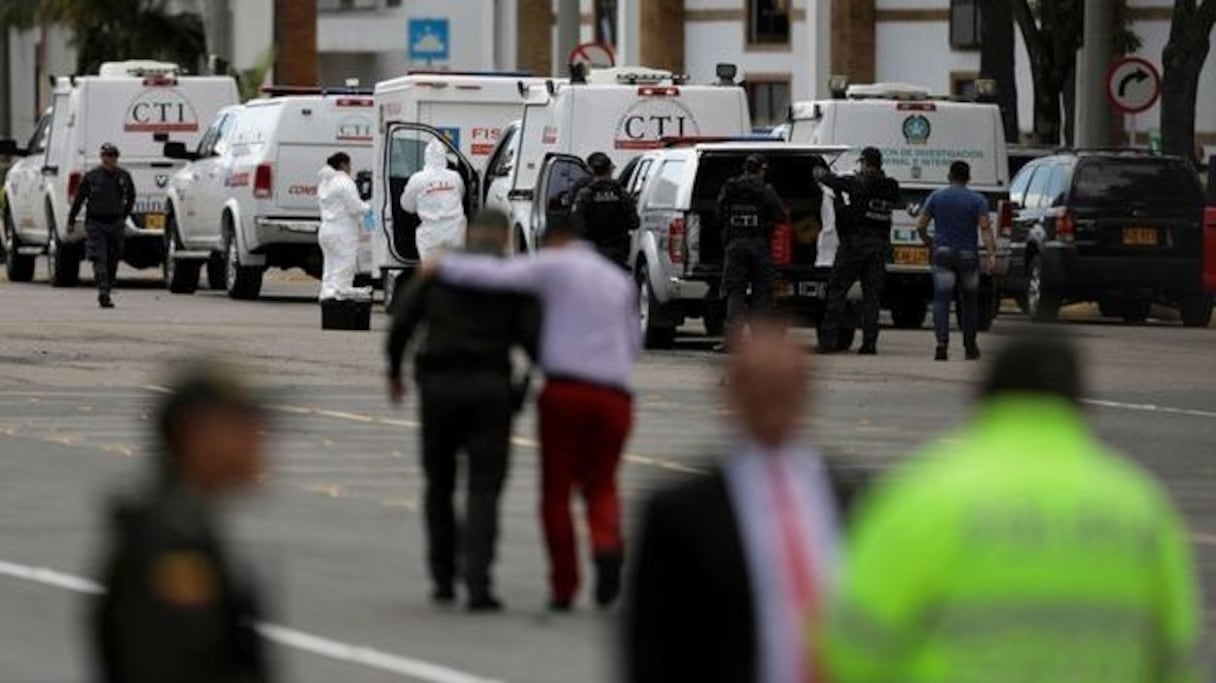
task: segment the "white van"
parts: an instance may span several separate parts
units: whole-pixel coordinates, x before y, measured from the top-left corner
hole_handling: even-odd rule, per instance
[[[1001,115],[996,105],[935,98],[923,87],[901,84],[850,85],[844,98],[794,103],[787,133],[789,142],[818,145],[840,145],[852,148],[836,164],[837,173],[853,169],[862,147],[875,146],[883,152],[885,173],[899,181],[909,211],[896,211],[892,234],[893,246],[883,298],[897,327],[914,328],[922,326],[932,297],[930,255],[915,233],[916,211],[931,192],[947,185],[948,166],[957,159],[970,163],[972,174],[970,188],[988,197],[995,226],[998,201],[1008,198],[1009,168]],[[987,329],[1000,306],[992,278],[985,276],[981,283],[980,328]],[[998,235],[998,280],[1008,270],[1008,235]]]
[[[181,76],[177,65],[146,61],[103,63],[97,76],[63,77],[56,79],[49,116],[44,118],[26,149],[13,149],[15,143],[4,140],[3,147],[24,156],[10,171],[5,183],[8,206],[5,217],[10,279],[23,282],[33,278],[34,260],[41,253],[48,254],[50,283],[55,286],[74,286],[78,281],[84,241],[83,219],[75,231],[69,231],[67,216],[73,196],[85,172],[98,163],[99,147],[110,141],[120,149],[120,165],[130,172],[138,193],[133,218],[127,222],[124,260],[136,269],[160,266],[164,257],[163,233],[166,223],[166,192],[170,178],[183,164],[163,157],[163,142],[170,135],[196,146],[211,119],[224,107],[238,102],[236,83],[231,77]]]
[[[499,146],[515,145],[514,163],[490,180],[486,204],[507,214],[512,220],[514,245],[520,250],[536,248],[547,222],[568,209],[567,194],[574,185],[589,175],[583,160],[594,151],[605,152],[619,169],[644,152],[661,147],[666,139],[706,137],[735,137],[751,135],[751,123],[745,91],[736,85],[691,85],[669,72],[639,67],[621,67],[590,71],[585,83],[549,84],[529,88],[517,134]]]
[[[340,151],[351,156],[353,171],[371,169],[374,125],[373,101],[370,92],[356,90],[271,87],[264,91],[270,96],[222,111],[195,149],[173,143],[164,146],[166,154],[192,163],[171,179],[169,226],[166,232],[166,279],[171,292],[190,293],[197,288],[201,264],[208,263],[208,283],[215,289],[225,289],[233,299],[254,299],[260,295],[264,271],[268,268],[300,268],[314,277],[321,277],[322,258],[317,238],[321,215],[316,196],[317,174],[330,155]]]
[[[450,165],[461,173],[467,189],[466,212],[470,217],[482,201],[480,185],[491,156],[504,134],[514,135],[509,122],[518,118],[525,95],[530,87],[544,84],[547,80],[512,73],[426,72],[413,74],[377,83],[374,93],[378,122],[375,140],[375,167],[371,179],[361,178],[361,186],[371,185],[370,196],[379,224],[372,241],[372,257],[374,273],[386,279],[385,291],[392,293],[392,274],[417,263],[418,255],[414,237],[418,222],[416,216],[405,213],[398,201],[411,175],[424,167],[424,150],[431,139],[441,139],[450,149]]]

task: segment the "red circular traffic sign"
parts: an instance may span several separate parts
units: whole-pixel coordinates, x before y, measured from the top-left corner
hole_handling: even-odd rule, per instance
[[[1113,108],[1125,114],[1136,114],[1146,111],[1156,103],[1160,95],[1161,85],[1161,76],[1155,65],[1141,57],[1129,56],[1115,61],[1106,72],[1106,93],[1108,101]]]
[[[583,64],[593,68],[609,68],[615,66],[616,59],[614,51],[609,45],[599,42],[591,42],[578,45],[571,52],[568,59],[568,64]]]

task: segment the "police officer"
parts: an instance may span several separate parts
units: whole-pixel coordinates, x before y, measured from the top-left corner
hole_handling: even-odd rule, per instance
[[[433,600],[444,605],[454,600],[457,566],[463,567],[470,611],[498,611],[503,605],[493,593],[490,570],[494,559],[498,525],[498,501],[507,474],[512,416],[522,404],[527,385],[513,384],[510,351],[519,346],[535,357],[540,315],[533,299],[525,296],[462,288],[431,279],[410,281],[399,301],[387,342],[390,399],[398,404],[406,393],[401,371],[403,355],[420,324],[426,323],[426,336],[415,356],[415,371],[421,402],[423,466],[426,477],[425,512],[429,548],[428,561],[434,585]],[[479,215],[467,230],[468,252],[502,256],[509,240],[509,222],[502,213],[487,211]],[[462,552],[463,562],[457,562],[457,524],[453,504],[458,454],[462,449],[467,454],[468,493]]]
[[[129,173],[118,166],[119,150],[112,143],[104,143],[100,149],[101,164],[84,175],[70,210],[68,221],[71,230],[75,231],[76,219],[82,207],[86,205],[86,255],[93,263],[95,278],[99,293],[99,305],[103,308],[114,308],[111,291],[117,279],[117,270],[122,251],[126,218],[131,215],[136,199],[135,185]]]
[[[742,325],[746,316],[748,290],[750,285],[752,313],[764,313],[771,307],[771,282],[774,276],[771,255],[771,232],[774,224],[785,216],[786,210],[775,190],[765,180],[768,165],[761,156],[753,154],[745,159],[743,174],[728,180],[721,189],[717,203],[717,214],[725,245],[721,290],[727,304],[728,337]]]
[[[577,188],[572,204],[571,213],[573,221],[585,240],[594,245],[601,255],[628,270],[631,244],[631,235],[639,226],[639,218],[634,201],[621,184],[612,177],[614,167],[610,158],[604,152],[594,152],[587,159],[587,164],[593,174],[593,179]]]
[[[851,176],[836,176],[824,167],[815,168],[814,179],[847,199],[847,208],[837,225],[840,241],[828,289],[826,308],[819,336],[819,352],[830,353],[845,350],[840,347],[838,333],[844,313],[847,294],[854,281],[861,280],[864,298],[862,319],[863,341],[858,353],[865,355],[876,355],[882,289],[889,246],[893,211],[900,201],[899,183],[883,173],[881,152],[872,146],[861,151],[859,172]]]
[[[159,446],[158,470],[149,488],[137,498],[114,506],[112,536],[102,567],[103,593],[92,616],[99,677],[105,683],[219,682],[262,683],[270,678],[256,622],[260,612],[250,583],[239,573],[213,520],[212,507],[216,499],[255,483],[262,469],[265,422],[258,402],[234,371],[208,364],[188,371],[176,380],[156,411]]]

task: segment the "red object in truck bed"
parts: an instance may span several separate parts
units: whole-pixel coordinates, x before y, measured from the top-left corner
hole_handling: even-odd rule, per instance
[[[1204,290],[1209,293],[1216,293],[1216,206],[1208,206],[1205,211],[1204,232]]]

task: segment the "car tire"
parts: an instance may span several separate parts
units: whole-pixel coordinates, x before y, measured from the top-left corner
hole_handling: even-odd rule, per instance
[[[989,332],[1000,312],[1001,302],[1000,297],[990,291],[986,293],[981,290],[977,303],[977,330],[981,332]]]
[[[48,245],[47,249],[48,269],[48,281],[52,287],[61,288],[68,288],[77,286],[80,280],[81,244],[66,245],[59,240],[56,223],[52,212],[48,206],[47,211],[48,227]]]
[[[643,336],[645,348],[650,349],[670,349],[674,344],[676,333],[675,327],[658,326],[654,318],[654,293],[646,274],[647,268],[645,260],[639,260],[636,278],[638,293],[639,322]]]
[[[216,291],[222,291],[226,290],[226,261],[223,253],[213,253],[206,263],[207,282],[210,289]]]
[[[928,307],[925,301],[906,300],[897,303],[890,311],[894,327],[898,329],[920,329],[923,325],[928,313]]]
[[[1180,314],[1184,326],[1190,328],[1205,328],[1210,326],[1213,314],[1213,294],[1195,294],[1183,299],[1180,306]]]
[[[857,328],[853,327],[840,327],[837,333],[837,350],[841,352],[846,352],[850,350],[857,336]]]
[[[36,257],[32,255],[23,255],[18,253],[20,244],[10,212],[6,207],[3,217],[4,242],[6,274],[9,282],[31,282],[34,276]]]
[[[1060,304],[1059,296],[1045,283],[1044,279],[1042,258],[1037,254],[1031,257],[1028,268],[1027,299],[1027,314],[1033,322],[1053,322],[1058,319]]]
[[[524,254],[528,252],[526,239],[522,227],[516,224],[514,231],[515,237],[515,248],[514,250],[516,254]]]
[[[1123,301],[1119,307],[1119,315],[1126,324],[1144,324],[1148,319],[1152,310],[1152,301],[1133,301]]]
[[[230,297],[235,300],[253,300],[258,298],[262,285],[263,270],[261,267],[245,266],[240,263],[239,249],[235,233],[230,227],[225,233],[224,245],[225,281],[225,287]]]
[[[202,264],[198,261],[180,260],[176,257],[179,245],[176,222],[170,214],[165,234],[165,256],[163,266],[164,277],[168,291],[175,294],[193,294],[197,289],[199,284]]]

